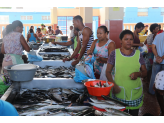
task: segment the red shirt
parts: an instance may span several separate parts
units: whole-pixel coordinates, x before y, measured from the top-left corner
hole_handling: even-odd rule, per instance
[[[159,30],[157,34],[159,34],[163,32],[163,30]]]

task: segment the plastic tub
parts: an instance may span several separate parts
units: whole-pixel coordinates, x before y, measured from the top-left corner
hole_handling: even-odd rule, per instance
[[[105,96],[109,95],[111,88],[115,85],[111,82],[109,82],[107,83],[112,86],[108,87],[101,88],[95,87],[91,87],[92,84],[92,86],[97,85],[95,84],[101,81],[101,84],[106,83],[106,81],[96,80],[94,81],[90,81],[83,84],[87,87],[87,89],[89,94],[93,96],[100,97],[102,96],[100,95],[105,95]]]
[[[15,65],[5,66],[4,69],[6,69],[9,75],[11,80],[14,81],[20,82],[29,81],[33,80],[36,70],[38,66],[31,64],[36,67],[32,68],[33,69],[24,69],[26,68],[22,69],[17,68],[19,69],[14,68],[16,69],[12,69],[10,68],[17,65]],[[22,64],[25,65],[30,65],[28,64]]]

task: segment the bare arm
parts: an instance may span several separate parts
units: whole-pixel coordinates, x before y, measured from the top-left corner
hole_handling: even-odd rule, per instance
[[[147,38],[144,43],[146,46],[147,42]]]
[[[54,44],[58,44],[64,46],[69,46],[73,44],[73,42],[72,41],[68,41],[66,42],[51,42]]]
[[[85,50],[86,50],[89,39],[92,32],[91,31],[89,28],[85,28],[83,31],[83,38],[82,45],[79,57],[78,56],[78,60],[80,60],[85,52]]]
[[[25,51],[26,50],[28,53],[30,50],[30,48],[27,43],[24,37],[23,38],[23,34],[22,36],[21,34],[20,41]]]
[[[115,94],[119,93],[121,90],[119,87],[114,81],[111,74],[113,67],[114,66],[108,63],[107,65],[106,72],[106,76],[109,82],[113,82],[114,83],[113,92]]]
[[[95,48],[95,45],[98,39],[95,39],[92,44],[89,50],[87,51],[87,55],[92,54]]]
[[[31,37],[31,34],[28,34],[27,37],[27,42],[29,42],[29,38]]]
[[[4,46],[3,42],[1,48],[1,53],[4,54],[5,54]]]
[[[116,47],[114,42],[110,42],[112,43],[109,43],[108,48],[108,57],[112,51],[115,50]],[[103,63],[107,63],[108,59],[108,58],[99,57],[97,60]]]
[[[39,40],[38,36],[35,34],[34,33],[34,37],[38,40]]]

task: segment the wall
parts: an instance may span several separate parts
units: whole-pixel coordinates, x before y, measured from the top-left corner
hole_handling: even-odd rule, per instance
[[[60,16],[74,16],[79,15],[79,9],[59,9],[58,7],[57,11],[57,15]]]
[[[104,7],[100,9],[100,23],[101,25],[105,25],[105,7]]]
[[[114,20],[118,19],[122,19],[123,21],[124,8],[125,7],[119,7],[119,10],[117,11],[113,11],[113,7],[109,7],[109,20],[115,19]],[[107,16],[107,15],[106,14],[106,16]]]
[[[8,15],[9,17],[9,23],[11,23],[16,20],[20,20],[22,23],[27,24],[32,24],[30,23],[37,24],[44,23],[44,24],[48,23],[47,24],[51,23],[50,20],[42,20],[42,16],[50,16],[50,12],[0,12],[0,15]],[[28,15],[33,16],[33,20],[21,20],[21,16],[27,16]]]
[[[152,7],[149,7],[148,10],[148,16],[137,16],[138,12],[138,8],[136,7],[126,7],[125,10],[125,14],[124,18],[123,23],[136,23],[140,22],[147,23],[159,23],[163,22],[163,16],[161,16],[161,7],[160,7],[156,9],[152,9]]]

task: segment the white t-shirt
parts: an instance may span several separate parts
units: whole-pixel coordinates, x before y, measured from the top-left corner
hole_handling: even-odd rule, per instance
[[[70,38],[73,37],[74,37],[74,29],[72,29],[70,34]]]

